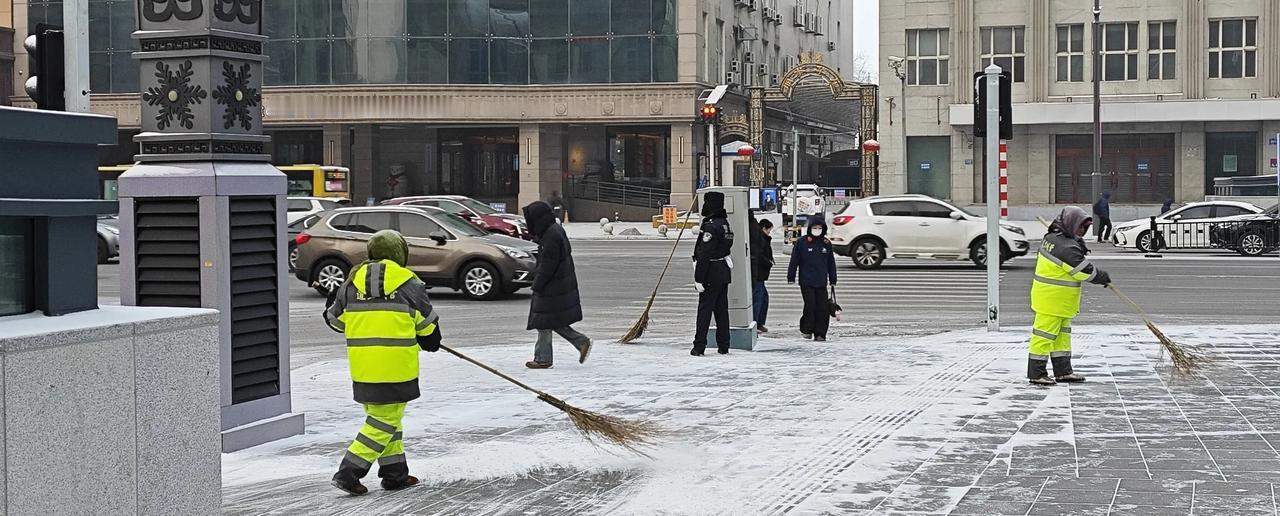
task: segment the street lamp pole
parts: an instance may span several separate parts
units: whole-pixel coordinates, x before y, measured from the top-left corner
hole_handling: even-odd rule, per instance
[[[1094,0],[1092,29],[1093,33],[1093,47],[1092,51],[1093,73],[1093,146],[1091,188],[1091,194],[1090,202],[1095,200],[1101,195],[1102,181],[1101,161],[1102,153],[1102,131],[1100,86],[1103,67],[1101,60],[1101,26],[1100,19],[1101,11],[1100,0]]]
[[[901,153],[903,181],[906,181],[907,170],[908,166],[907,147],[907,98],[906,93],[907,79],[907,75],[903,69],[904,60],[898,59],[890,58],[889,64],[893,68],[895,75],[899,78],[901,86],[900,104],[901,118],[901,129],[903,137]]]

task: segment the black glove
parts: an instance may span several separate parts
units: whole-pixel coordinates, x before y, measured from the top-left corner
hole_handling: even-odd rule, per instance
[[[431,352],[436,352],[440,350],[442,339],[440,326],[437,322],[435,330],[431,334],[424,336],[417,336],[416,339],[419,345],[424,351]]]
[[[1108,273],[1102,270],[1098,270],[1096,275],[1092,281],[1094,283],[1106,287],[1111,284],[1111,279]]]

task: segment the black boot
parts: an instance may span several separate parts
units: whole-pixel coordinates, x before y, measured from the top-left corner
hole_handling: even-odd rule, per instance
[[[407,488],[418,484],[419,479],[410,475],[406,475],[403,479],[393,480],[394,479],[384,478],[381,481],[381,485],[382,489],[390,491],[395,491]]]
[[[331,484],[341,490],[353,496],[365,495],[369,491],[365,486],[361,484],[360,479],[367,475],[369,471],[368,467],[356,463],[354,457],[351,452],[347,452],[347,456],[342,460],[337,471],[331,480]]]
[[[351,495],[358,496],[366,494],[368,490],[349,470],[341,469],[332,478],[331,483],[333,486]]]
[[[1055,379],[1058,382],[1071,383],[1076,383],[1085,381],[1085,376],[1074,373],[1071,363],[1071,356],[1063,356],[1053,357],[1051,358]]]
[[[1032,358],[1028,358],[1028,369],[1027,376],[1031,384],[1042,385],[1053,385],[1056,383],[1048,374],[1048,360],[1039,360]]]

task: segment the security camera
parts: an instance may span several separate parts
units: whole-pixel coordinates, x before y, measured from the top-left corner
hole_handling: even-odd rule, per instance
[[[896,66],[900,65],[904,62],[904,58],[895,56],[889,56],[888,59],[890,66]]]

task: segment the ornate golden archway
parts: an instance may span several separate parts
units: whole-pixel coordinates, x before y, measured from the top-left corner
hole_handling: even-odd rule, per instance
[[[748,115],[741,113],[737,113],[723,118],[718,126],[718,131],[719,138],[737,137],[744,141],[750,141],[751,133],[751,128]]]
[[[790,101],[796,86],[807,79],[815,77],[826,83],[835,99],[860,102],[859,133],[859,142],[877,138],[878,99],[878,86],[845,81],[837,71],[826,65],[822,54],[811,51],[800,55],[800,64],[788,71],[781,79],[778,87],[768,88],[758,86],[750,88],[749,111],[749,136],[753,146],[759,149],[764,149],[764,110],[766,102],[783,102]],[[861,187],[863,196],[877,195],[878,190],[878,155],[863,153],[861,161]],[[754,185],[762,185],[766,183],[764,163],[762,159],[753,159],[751,169],[751,180]]]

